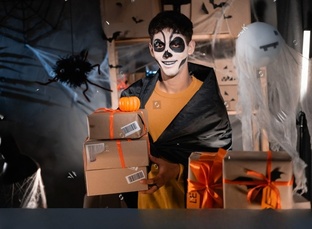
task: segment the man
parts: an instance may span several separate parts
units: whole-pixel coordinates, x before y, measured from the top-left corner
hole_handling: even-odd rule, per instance
[[[232,132],[224,102],[220,94],[214,71],[210,68],[203,74],[196,75],[196,69],[191,75],[187,58],[195,51],[195,41],[192,40],[193,28],[192,22],[184,15],[176,11],[164,11],[155,16],[150,22],[148,30],[151,39],[149,46],[150,52],[157,62],[160,68],[157,74],[152,77],[146,77],[136,82],[122,92],[122,96],[136,95],[141,99],[141,108],[146,109],[148,113],[150,145],[151,153],[150,157],[151,165],[148,179],[141,181],[149,185],[149,189],[138,193],[138,208],[185,208],[185,200],[188,158],[192,152],[216,152],[219,148],[230,149],[232,144]],[[136,200],[131,193],[125,193],[125,199],[130,207],[135,207]]]

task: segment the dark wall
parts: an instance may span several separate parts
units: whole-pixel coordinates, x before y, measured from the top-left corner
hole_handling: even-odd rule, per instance
[[[47,207],[82,207],[85,190],[82,157],[82,146],[87,135],[86,116],[99,107],[110,107],[110,93],[94,86],[90,86],[87,94],[91,101],[87,101],[83,95],[84,85],[75,89],[63,86],[58,82],[52,83],[46,86],[40,85],[34,81],[46,82],[52,78],[31,50],[25,46],[26,43],[38,51],[45,51],[40,53],[49,66],[53,66],[58,58],[76,54],[86,48],[89,52],[87,61],[93,64],[101,64],[101,75],[95,70],[89,74],[89,80],[109,88],[109,80],[107,64],[105,60],[106,52],[106,42],[103,38],[100,14],[99,0],[76,0],[71,2],[62,0],[38,0],[31,2],[32,6],[23,5],[24,1],[1,1],[0,6],[0,87],[0,113],[5,117],[0,122],[0,134],[13,136],[21,154],[29,155],[40,165],[47,198]],[[21,17],[21,11],[33,16],[29,19],[18,20],[14,17]],[[36,21],[41,19],[44,23],[35,30],[30,29],[36,25]],[[29,33],[19,33],[17,29],[29,28]],[[13,31],[7,28],[14,24],[18,26]],[[59,19],[58,25],[51,29],[55,24]],[[41,37],[34,34],[42,32]],[[13,9],[9,14],[8,9]]]
[[[40,4],[41,8],[20,5],[25,1],[12,0],[0,2],[0,114],[4,116],[4,120],[0,120],[0,134],[13,136],[20,153],[27,155],[35,160],[40,166],[49,208],[82,207],[85,190],[82,155],[82,146],[87,135],[86,116],[99,107],[110,107],[110,93],[99,88],[90,86],[87,94],[92,102],[87,102],[81,91],[86,87],[73,89],[64,86],[58,82],[45,86],[37,84],[36,81],[47,82],[51,78],[43,65],[36,56],[25,44],[29,45],[40,53],[44,57],[48,66],[53,66],[58,58],[78,53],[84,49],[89,49],[88,61],[93,64],[101,64],[101,75],[94,71],[89,75],[89,79],[103,86],[109,86],[108,65],[106,55],[106,42],[103,38],[100,9],[100,0],[77,0],[73,1],[55,0],[35,0],[31,4]],[[271,0],[255,0],[253,7],[254,20],[266,21],[274,25],[279,24],[280,28],[287,28],[283,24],[293,20],[291,14],[282,16],[277,21],[275,8],[276,2],[285,4],[293,0],[281,0],[275,2]],[[22,11],[32,16],[23,20],[16,19],[22,16]],[[44,21],[38,28],[33,30],[38,20]],[[311,15],[311,11],[305,6],[305,15]],[[11,190],[6,187],[0,185],[0,189]],[[17,26],[13,30],[7,29],[13,25]],[[305,26],[309,19],[304,19]],[[288,25],[287,29],[295,28]],[[26,29],[28,32],[18,32]],[[305,0],[305,4],[312,4]]]

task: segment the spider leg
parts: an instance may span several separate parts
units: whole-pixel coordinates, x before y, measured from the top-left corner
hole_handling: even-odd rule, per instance
[[[35,82],[42,85],[47,85],[53,82],[57,82],[56,78],[54,77],[53,79],[49,79],[48,82],[45,83],[37,81]]]
[[[100,71],[100,65],[98,64],[96,64],[92,66],[92,68],[97,67],[98,69],[98,74],[102,73]]]
[[[84,95],[88,102],[90,102],[90,100],[86,94],[86,91],[87,93],[89,86],[88,88],[88,84],[86,81],[85,86],[86,84],[86,88],[83,92],[83,96]]]
[[[98,87],[108,91],[112,92],[112,90],[101,86],[92,82],[91,81],[87,79],[86,81],[91,84]]]

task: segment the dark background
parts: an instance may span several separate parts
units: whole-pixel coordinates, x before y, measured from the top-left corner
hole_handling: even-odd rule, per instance
[[[26,45],[27,44],[36,49],[61,57],[79,52],[84,49],[89,50],[88,59],[91,64],[101,64],[101,75],[93,71],[89,79],[106,87],[109,81],[109,69],[107,61],[107,46],[101,23],[100,0],[77,0],[73,1],[55,0],[37,0],[33,1],[11,0],[0,0],[0,114],[5,117],[0,123],[0,134],[13,136],[13,137],[20,152],[34,159],[40,166],[49,208],[79,208],[83,206],[83,199],[85,192],[82,155],[82,146],[87,135],[86,116],[97,108],[111,106],[111,93],[92,86],[87,93],[92,102],[87,102],[82,94],[82,88],[68,90],[59,83],[53,83],[48,86],[38,85],[35,81],[47,82],[49,76],[35,55]],[[251,0],[252,6],[251,12],[253,20],[268,22],[277,27],[289,45],[300,51],[302,46],[301,42],[303,29],[311,28],[311,4],[309,0],[300,1],[286,0]],[[239,137],[240,127],[235,117],[231,117],[235,134]],[[22,20],[17,19],[22,11],[28,12],[32,17]],[[32,9],[31,4],[41,5],[40,10]],[[12,11],[4,6],[15,4]],[[308,144],[308,137],[304,142]],[[310,147],[304,147],[309,151]]]

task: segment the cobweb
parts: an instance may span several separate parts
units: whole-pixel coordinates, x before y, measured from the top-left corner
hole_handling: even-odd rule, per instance
[[[54,31],[58,25],[64,10],[67,1],[55,0],[0,0],[0,6],[2,10],[0,10],[0,34],[1,34],[18,42],[25,43],[29,43],[34,42]]]
[[[43,67],[49,78],[51,79],[55,77],[55,73],[53,69],[57,61],[61,58],[60,56],[34,47],[27,44],[25,46],[32,51],[32,52],[36,57]],[[100,78],[97,69],[93,69],[87,76],[91,81],[100,85],[110,85],[108,73],[108,55],[106,55],[100,64],[100,73],[101,77]],[[92,109],[88,104],[85,98],[82,94],[83,88],[75,88],[75,89],[64,83],[59,82],[55,82],[55,84],[59,85],[63,90],[71,99],[72,105],[74,105],[78,103],[91,110]],[[86,93],[91,100],[101,89],[95,89],[95,86],[90,86]],[[49,80],[47,78],[43,78],[40,82],[45,82]]]
[[[0,187],[0,206],[8,208],[28,208],[32,209],[39,208],[47,208],[47,204],[45,191],[41,175],[41,169],[39,168],[33,175],[27,178],[22,181],[7,185],[3,184]]]
[[[33,47],[27,44],[25,46],[30,49],[40,62],[49,77],[54,78],[56,74],[55,73],[53,69],[53,67],[56,63],[59,58],[60,58],[58,55],[41,50]],[[71,97],[73,101],[73,102],[77,102],[78,98],[78,96],[76,92],[66,84],[60,84]]]
[[[256,43],[262,39],[252,39],[260,36],[269,38],[269,34],[264,34],[264,28],[271,25],[257,22],[243,29],[236,43],[236,49],[235,62],[239,81],[238,86],[239,99],[236,107],[237,113],[237,117],[241,120],[242,126],[243,149],[249,151],[254,149],[254,139],[260,136],[263,130],[266,134],[269,142],[270,149],[274,151],[284,150],[291,156],[293,164],[296,186],[293,192],[301,192],[301,194],[307,192],[305,169],[306,163],[301,159],[297,150],[297,115],[300,109],[306,110],[308,106],[300,108],[300,86],[302,62],[303,58],[302,55],[287,45],[281,36],[277,42],[278,46],[268,48],[271,50],[280,50],[267,56],[260,54],[258,47],[263,47]],[[264,44],[273,45],[267,40]],[[247,33],[252,36],[247,39]],[[254,29],[258,25],[258,31]],[[311,116],[310,112],[309,114],[308,121]]]

